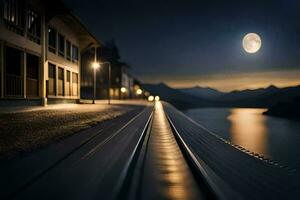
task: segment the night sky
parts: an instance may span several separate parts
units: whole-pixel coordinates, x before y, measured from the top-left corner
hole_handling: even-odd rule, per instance
[[[196,0],[122,0],[118,1],[114,0],[65,0],[68,5],[94,35],[104,42],[110,39],[114,39],[119,47],[122,59],[131,65],[133,74],[139,77],[141,81],[155,83],[164,82],[174,87],[188,87],[197,85],[214,87],[224,91],[247,88],[265,87],[271,84],[283,87],[284,86],[300,84],[300,0],[254,0],[250,1],[236,0],[217,1],[213,0],[206,1]],[[256,32],[262,37],[262,48],[257,54],[247,54],[242,47],[242,37],[249,32]]]

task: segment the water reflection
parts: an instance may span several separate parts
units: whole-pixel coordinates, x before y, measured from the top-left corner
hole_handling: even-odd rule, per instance
[[[230,140],[234,143],[256,153],[263,155],[268,156],[267,148],[268,130],[266,124],[266,117],[262,114],[266,109],[254,109],[236,108],[230,110],[230,114],[227,119],[231,122],[230,133]]]
[[[239,108],[235,109],[221,108],[200,108],[198,109],[192,109],[185,111],[187,115],[197,122],[226,140],[237,143],[247,149],[264,155],[265,157],[270,158],[284,165],[300,170],[300,120],[293,120],[282,118],[267,116],[260,114],[266,109],[245,109]]]

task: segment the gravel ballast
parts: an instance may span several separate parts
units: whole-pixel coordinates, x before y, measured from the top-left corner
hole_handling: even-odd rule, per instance
[[[58,107],[23,112],[5,113],[0,113],[0,157],[10,157],[22,152],[27,152],[55,141],[97,124],[105,120],[113,119],[126,113],[136,108],[135,106],[123,105],[98,105],[76,104],[74,105],[69,105]]]

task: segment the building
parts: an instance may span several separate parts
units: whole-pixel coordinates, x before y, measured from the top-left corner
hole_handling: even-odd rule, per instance
[[[96,46],[100,46],[100,42],[92,35],[68,9],[60,0],[2,0],[0,7],[0,104],[5,105],[25,105],[30,104],[34,105],[61,102],[77,102],[80,98],[80,85],[81,55],[86,51]]]
[[[133,88],[133,79],[129,72],[130,66],[125,63],[121,63],[120,68],[120,73],[118,74],[121,80],[119,84],[120,84],[119,87],[122,88],[124,89],[122,90],[121,88],[120,98],[123,99],[132,98]]]
[[[133,79],[129,72],[130,66],[127,64],[119,60],[119,56],[115,47],[114,44],[105,45],[101,48],[97,48],[97,61],[102,62],[109,62],[111,65],[111,74],[110,85],[109,82],[108,64],[101,64],[101,66],[96,72],[96,99],[107,99],[109,94],[111,99],[123,99],[134,98],[133,91]],[[91,49],[85,52],[82,56],[81,81],[81,99],[92,99],[94,95],[94,74],[94,70],[92,67],[92,62],[94,58],[95,54],[95,49]]]

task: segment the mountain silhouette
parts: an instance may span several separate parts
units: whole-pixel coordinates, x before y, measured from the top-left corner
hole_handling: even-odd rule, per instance
[[[271,106],[264,114],[269,115],[280,117],[291,118],[300,118],[300,96],[295,97],[295,98],[288,102],[280,102],[275,105]]]
[[[206,107],[212,105],[212,103],[206,99],[185,93],[184,93],[177,89],[172,88],[163,83],[158,83],[160,84],[143,84],[143,88],[151,93],[151,95],[158,96],[160,96],[160,100],[161,99],[170,103],[180,109],[185,109],[195,107]]]
[[[179,89],[181,92],[192,95],[203,98],[208,99],[214,99],[219,96],[224,95],[224,93],[215,89],[209,87],[205,87],[195,86],[197,87],[187,88],[183,88]]]
[[[154,95],[158,95],[164,100],[169,102],[175,106],[179,108],[206,107],[251,107],[270,108],[282,102],[291,102],[295,98],[300,95],[300,86],[287,87],[283,88],[279,88],[272,85],[266,88],[239,90],[226,93],[225,92],[221,92],[212,88],[199,87],[199,86],[190,88],[176,89],[170,87],[163,83],[157,84],[143,84],[144,88]]]

